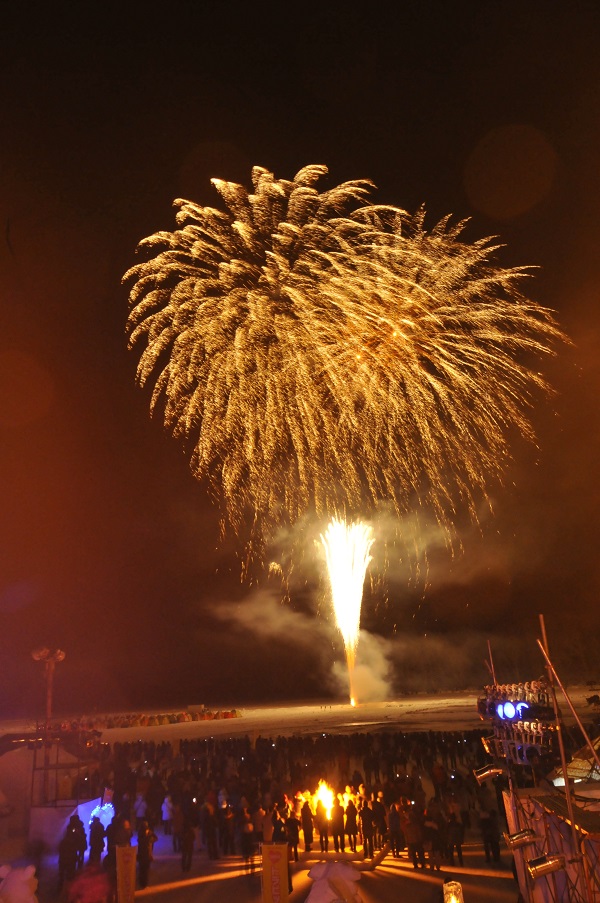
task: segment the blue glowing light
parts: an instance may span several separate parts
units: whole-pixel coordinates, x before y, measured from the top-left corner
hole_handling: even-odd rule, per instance
[[[109,802],[102,805],[98,805],[91,811],[89,823],[91,826],[92,819],[96,816],[99,818],[105,829],[106,829],[113,819],[115,814],[115,810],[113,804]]]
[[[529,708],[529,705],[525,702],[518,702],[516,705],[508,700],[507,702],[498,704],[496,708],[496,713],[500,719],[512,720],[516,717],[521,719],[523,710]]]

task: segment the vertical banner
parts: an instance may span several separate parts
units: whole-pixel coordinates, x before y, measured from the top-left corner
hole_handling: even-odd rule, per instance
[[[136,884],[136,867],[137,847],[133,846],[116,846],[116,853],[117,875],[117,895],[118,903],[133,903],[135,894]]]
[[[288,843],[270,843],[264,842],[262,846],[262,903],[287,903],[289,896],[289,870]]]

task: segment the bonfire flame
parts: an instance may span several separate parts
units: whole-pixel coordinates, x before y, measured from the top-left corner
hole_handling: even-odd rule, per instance
[[[320,780],[317,790],[313,798],[318,804],[319,800],[324,806],[328,821],[331,817],[331,813],[335,797],[334,791],[324,780]]]

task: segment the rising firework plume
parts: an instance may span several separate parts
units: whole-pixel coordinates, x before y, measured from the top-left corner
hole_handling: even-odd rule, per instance
[[[363,523],[348,523],[344,520],[333,518],[321,540],[325,552],[333,606],[337,624],[344,642],[348,672],[350,703],[355,706],[357,697],[354,681],[354,669],[359,638],[361,606],[364,582],[367,568],[371,559],[370,550],[374,540],[371,527]]]
[[[491,238],[469,243],[463,240],[464,222],[452,226],[448,217],[426,232],[423,210],[413,216],[398,208],[369,203],[370,181],[350,181],[319,193],[315,185],[328,172],[324,166],[306,166],[289,182],[257,166],[252,171],[253,192],[239,185],[213,179],[225,209],[203,207],[186,200],[175,200],[177,230],[153,234],[137,248],[142,259],[124,277],[130,284],[129,345],[139,348],[138,383],[153,383],[151,409],[162,408],[166,427],[190,449],[192,470],[199,479],[208,479],[224,511],[224,527],[249,531],[249,541],[257,550],[278,525],[293,523],[304,513],[369,512],[388,499],[400,515],[419,506],[432,510],[440,524],[450,529],[457,504],[465,504],[473,516],[490,478],[499,477],[509,456],[508,435],[514,427],[532,439],[528,413],[535,390],[549,389],[534,363],[562,337],[549,311],[526,299],[519,290],[528,272],[524,268],[504,269],[493,263],[497,247]]]

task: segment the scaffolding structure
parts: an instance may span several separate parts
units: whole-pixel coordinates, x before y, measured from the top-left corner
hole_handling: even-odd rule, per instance
[[[600,903],[600,812],[592,809],[593,804],[598,806],[599,801],[575,794],[575,824],[571,824],[564,793],[534,787],[514,789],[503,793],[509,833],[504,837],[514,857],[518,881],[522,897],[531,903]],[[573,849],[573,827],[577,838],[577,845]]]
[[[86,778],[89,774],[90,767],[97,764],[95,758],[86,753],[86,739],[78,734],[74,736],[72,732],[65,736],[62,732],[54,732],[43,727],[38,730],[36,738],[29,738],[27,742],[32,745],[34,752],[32,770],[31,793],[31,807],[50,807],[55,808],[67,805],[77,805],[81,802],[90,799],[92,795],[86,784]],[[61,757],[61,751],[69,755]]]
[[[482,739],[483,746],[495,763],[486,770],[507,775],[508,787],[503,793],[508,830],[504,840],[514,857],[515,871],[522,898],[530,903],[600,903],[600,783],[577,784],[577,794],[571,785],[562,734],[562,726],[556,691],[558,685],[578,725],[596,768],[600,769],[600,760],[550,659],[543,616],[540,616],[542,639],[537,642],[546,662],[548,681],[544,681],[543,698],[522,700],[521,685],[487,688],[486,710],[494,729],[493,735]],[[539,764],[543,758],[560,760],[565,789],[555,786],[543,777]],[[517,787],[517,777],[527,767],[531,768],[534,787]]]

